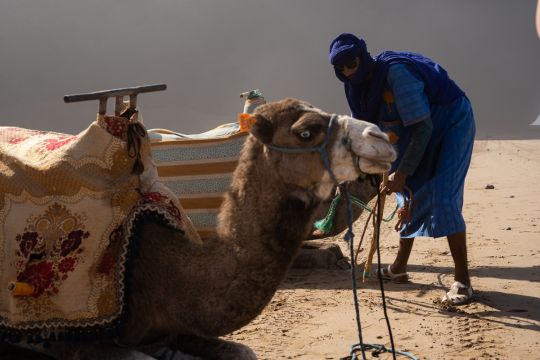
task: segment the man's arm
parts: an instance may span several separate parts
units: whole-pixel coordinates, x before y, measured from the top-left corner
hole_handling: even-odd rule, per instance
[[[413,174],[420,163],[422,159],[432,134],[433,125],[431,119],[431,114],[429,101],[424,91],[424,84],[422,80],[408,69],[406,65],[400,64],[389,67],[388,80],[393,92],[395,103],[403,125],[410,130],[411,136],[409,143],[393,177],[389,183],[387,188],[387,192],[402,192],[407,177]]]
[[[430,140],[433,128],[431,117],[412,125],[409,127],[411,131],[411,138],[406,150],[402,158],[397,170],[409,176],[413,174],[420,162]]]

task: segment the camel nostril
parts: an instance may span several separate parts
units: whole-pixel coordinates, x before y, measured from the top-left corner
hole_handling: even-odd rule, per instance
[[[371,136],[385,141],[389,141],[387,134],[386,134],[378,129],[379,128],[372,127],[368,127],[370,128],[366,128],[364,132],[364,136]]]

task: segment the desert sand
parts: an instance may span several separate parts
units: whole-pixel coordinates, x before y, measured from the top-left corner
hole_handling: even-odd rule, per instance
[[[466,182],[464,213],[467,225],[470,272],[476,296],[471,303],[458,307],[444,307],[437,301],[453,282],[453,262],[445,239],[417,238],[408,268],[410,282],[406,284],[384,283],[388,311],[396,349],[409,352],[420,359],[540,359],[540,140],[507,141],[476,141],[473,159]],[[350,270],[323,270],[309,271],[292,269],[264,312],[250,324],[226,338],[249,345],[261,359],[338,359],[349,356],[350,346],[359,342],[356,324]],[[390,345],[382,308],[378,282],[374,277],[365,283],[357,281],[364,342]],[[392,261],[397,249],[398,237],[392,223],[384,223],[381,232],[381,253],[383,266]],[[338,243],[345,253],[350,253],[341,235],[327,240]],[[354,229],[358,239],[363,227],[364,214],[355,224]],[[393,203],[389,198],[385,211],[392,209]],[[391,359],[392,355],[384,354],[379,359]],[[489,183],[495,189],[485,189]],[[367,352],[367,359],[374,358]]]

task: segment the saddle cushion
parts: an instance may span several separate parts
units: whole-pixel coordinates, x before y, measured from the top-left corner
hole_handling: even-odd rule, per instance
[[[196,241],[200,241],[192,225],[175,196],[157,180],[157,171],[150,157],[150,149],[147,137],[141,137],[140,156],[145,170],[140,176],[132,173],[135,160],[128,152],[128,132],[133,121],[119,117],[98,115],[98,119],[79,135],[72,135],[0,126],[0,332],[7,341],[18,341],[23,336],[29,341],[65,336],[74,339],[86,339],[115,331],[123,318],[128,291],[126,273],[134,250],[134,228],[142,215],[153,214],[168,225],[186,232]]]
[[[165,185],[175,193],[199,234],[203,239],[216,235],[217,217],[223,199],[231,184],[233,173],[237,166],[240,153],[248,133],[241,130],[238,123],[228,123],[204,133],[193,135],[187,135],[161,129],[149,130],[152,152],[152,157],[157,167],[159,178]]]

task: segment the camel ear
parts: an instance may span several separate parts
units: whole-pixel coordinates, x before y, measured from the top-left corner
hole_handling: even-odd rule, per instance
[[[261,142],[266,144],[271,142],[273,135],[274,131],[273,124],[263,116],[258,114],[251,115],[255,120],[250,130],[250,133],[257,138]]]

